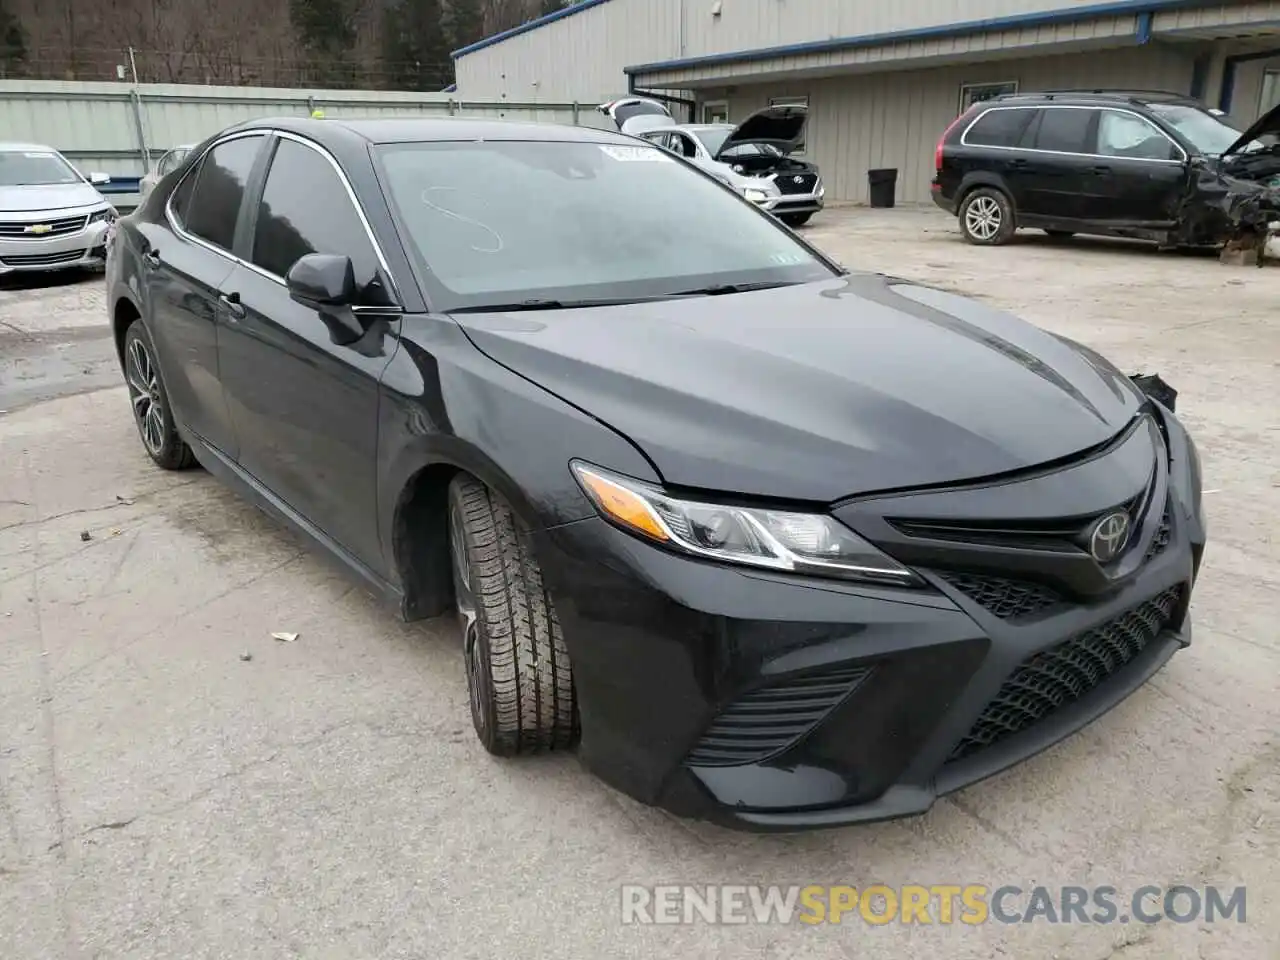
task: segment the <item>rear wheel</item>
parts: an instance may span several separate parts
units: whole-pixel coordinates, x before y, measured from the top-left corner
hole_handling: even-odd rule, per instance
[[[133,414],[140,438],[148,454],[157,465],[168,470],[186,469],[194,465],[196,461],[190,448],[179,436],[173,419],[172,410],[159,370],[152,341],[143,323],[136,319],[127,329],[124,342],[124,367]]]
[[[784,214],[780,216],[782,222],[794,228],[803,226],[808,223],[813,213],[805,213],[803,214]]]
[[[980,187],[967,194],[958,212],[958,218],[962,233],[968,242],[978,245],[1000,245],[1006,243],[1014,234],[1016,227],[1012,205],[1004,193],[994,188]]]
[[[472,720],[478,738],[490,753],[505,756],[568,748],[578,735],[578,718],[569,657],[551,598],[543,586],[541,573],[526,534],[507,505],[474,477],[461,474],[451,482],[449,493],[449,521],[456,608],[461,627]]]

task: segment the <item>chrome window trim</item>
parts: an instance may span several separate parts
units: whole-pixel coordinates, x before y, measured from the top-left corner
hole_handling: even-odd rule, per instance
[[[290,132],[271,128],[262,128],[246,131],[240,131],[218,139],[202,152],[198,160],[170,192],[165,204],[165,217],[171,229],[183,239],[205,248],[282,286],[286,286],[285,279],[269,271],[187,231],[178,221],[172,212],[172,198],[187,178],[198,172],[209,153],[218,146],[237,139],[274,136],[298,143],[315,151],[327,161],[340,180],[374,251],[376,259],[390,286],[390,294],[396,303],[385,306],[368,306],[352,307],[356,312],[403,313],[403,301],[383,251],[374,234],[370,223],[347,177],[334,157],[320,145]],[[268,178],[271,170],[269,165],[267,171]],[[264,178],[263,191],[267,184]]]
[[[1095,159],[1182,165],[1189,160],[1186,150],[1150,119],[1135,111],[1109,104],[1023,104],[991,107],[982,111],[965,128],[961,135],[960,145],[974,149],[997,150],[1055,156],[1065,156]],[[966,138],[974,126],[990,113],[1000,110],[1073,110],[1109,110],[1133,116],[1149,124],[1174,146],[1183,159],[1166,160],[1147,158],[1119,157],[1094,153],[1082,153],[1048,150],[1027,147],[969,144]]]

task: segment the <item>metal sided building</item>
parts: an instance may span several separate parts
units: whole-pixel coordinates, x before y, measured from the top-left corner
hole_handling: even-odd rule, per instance
[[[628,92],[655,92],[668,98],[678,119],[737,120],[773,102],[807,102],[810,112],[805,155],[821,167],[831,200],[866,201],[868,168],[898,168],[898,198],[907,201],[927,201],[935,141],[956,114],[974,100],[1009,91],[1104,87],[1185,92],[1223,110],[1242,126],[1280,100],[1280,0],[906,0],[580,0],[577,4],[454,52],[459,98],[527,103],[552,101],[594,104]]]

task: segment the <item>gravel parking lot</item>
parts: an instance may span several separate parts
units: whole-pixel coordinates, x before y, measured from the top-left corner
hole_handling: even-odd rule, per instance
[[[1085,731],[1017,768],[938,803],[927,817],[791,837],[758,837],[676,820],[611,792],[566,757],[502,763],[483,754],[470,729],[459,643],[453,622],[403,625],[296,541],[199,471],[169,475],[152,468],[137,440],[107,337],[100,278],[0,286],[0,945],[5,960],[101,958],[575,958],[1045,958],[1150,960],[1280,958],[1280,633],[1280,550],[1273,540],[1280,511],[1280,321],[1280,270],[1224,267],[1212,257],[1159,253],[1137,245],[1027,235],[1005,249],[971,248],[937,211],[841,209],[821,214],[804,235],[851,267],[867,267],[961,291],[1089,344],[1131,371],[1157,371],[1180,391],[1179,406],[1203,452],[1211,543],[1193,608],[1196,640],[1145,688]],[[631,884],[757,884],[1116,886],[1122,899],[1142,885],[1247,886],[1246,923],[870,925],[622,925],[619,887]],[[292,644],[271,640],[272,630],[300,633]]]

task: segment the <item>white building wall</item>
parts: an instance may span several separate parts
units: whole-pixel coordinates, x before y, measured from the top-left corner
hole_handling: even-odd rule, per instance
[[[624,65],[675,57],[680,45],[679,0],[611,0],[456,58],[457,96],[466,99],[508,99],[514,101],[601,101],[627,92]]]
[[[720,16],[712,16],[712,0],[684,0],[686,52],[682,56],[698,56],[838,38],[888,33],[937,26],[1100,6],[1097,0],[911,0],[897,3],[884,0],[723,0]],[[656,5],[676,3],[680,0],[648,0]]]
[[[727,99],[732,120],[739,120],[766,105],[772,96],[808,95],[811,121],[806,134],[806,158],[820,165],[831,201],[867,201],[867,170],[875,168],[898,168],[897,198],[902,202],[929,201],[935,142],[959,111],[961,86],[968,83],[1017,81],[1021,92],[1057,88],[1105,87],[1188,90],[1191,79],[1193,58],[1191,49],[1153,45],[1141,48],[882,73],[852,75],[809,82],[750,85],[705,92],[705,100]]]

